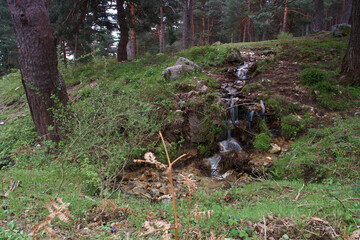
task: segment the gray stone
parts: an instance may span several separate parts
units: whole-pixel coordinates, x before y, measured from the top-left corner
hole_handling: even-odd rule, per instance
[[[190,71],[195,71],[196,69],[200,69],[200,67],[191,61],[185,58],[181,57],[177,60],[177,61],[175,65],[167,68],[164,70],[162,74],[165,79],[170,81],[180,76],[182,73]]]
[[[239,50],[235,48],[230,48],[232,49],[229,49],[227,54],[226,61],[226,62],[231,63],[238,63],[242,64],[243,63],[243,59]]]
[[[201,94],[202,93],[206,93],[208,89],[209,88],[205,85],[203,85],[200,89]]]
[[[190,133],[189,132],[191,142],[195,143],[206,142],[206,130],[204,125],[205,121],[199,118],[196,114],[192,113],[189,117],[188,119],[189,123]]]
[[[182,74],[183,70],[183,66],[181,65],[175,65],[170,67],[169,67],[164,70],[162,74],[165,79],[170,81],[178,77]]]
[[[346,24],[342,23],[344,24],[340,24],[332,26],[332,33],[333,37],[344,37],[350,34],[351,26],[352,25]]]
[[[222,44],[220,43],[222,42],[218,41],[212,44],[214,46],[218,46]]]
[[[177,61],[175,65],[180,65],[184,66],[184,69],[189,70],[193,70],[200,69],[200,67],[196,64],[188,59],[181,57],[177,60]]]

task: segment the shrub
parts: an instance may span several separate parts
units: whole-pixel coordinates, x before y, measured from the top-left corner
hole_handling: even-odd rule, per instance
[[[300,74],[301,80],[304,84],[308,86],[312,86],[322,82],[325,82],[329,80],[329,78],[327,72],[325,71],[314,68],[310,68],[303,70]]]
[[[255,139],[253,143],[253,144],[256,150],[257,149],[268,150],[270,146],[269,143],[271,141],[271,137],[265,133],[261,133],[257,135],[256,135]]]

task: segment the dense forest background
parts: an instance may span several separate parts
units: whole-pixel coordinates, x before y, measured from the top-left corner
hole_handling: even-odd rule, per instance
[[[330,30],[333,25],[343,23],[349,23],[351,10],[351,0],[231,0],[223,1],[217,0],[185,1],[166,0],[128,1],[79,0],[67,1],[47,1],[51,24],[55,34],[58,53],[66,65],[69,58],[84,61],[92,56],[111,56],[126,48],[127,56],[118,56],[119,60],[124,60],[148,52],[152,54],[160,52],[175,52],[193,46],[201,46],[217,42],[226,43],[261,41],[275,39],[277,34],[281,31],[290,33],[297,37],[324,30]],[[6,1],[1,1],[0,6],[0,65],[2,74],[8,72],[11,68],[18,67],[15,37],[12,22]]]

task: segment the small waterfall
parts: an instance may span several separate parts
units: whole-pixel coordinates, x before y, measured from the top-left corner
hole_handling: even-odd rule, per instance
[[[238,67],[236,73],[236,77],[237,75],[238,79],[242,80],[246,80],[250,79],[250,76],[248,68],[249,68],[249,65],[246,61],[243,65]]]
[[[231,125],[238,122],[239,120],[238,112],[237,99],[232,96],[231,97],[229,103],[228,101],[228,105],[230,108],[230,112],[229,110],[230,115],[227,120],[228,127],[227,128],[227,139],[220,142],[219,144],[220,148],[220,152],[216,154],[209,158],[205,159],[210,163],[211,167],[211,176],[216,176],[220,173],[219,164],[222,158],[221,154],[225,154],[231,152],[231,151],[238,152],[243,151],[242,147],[240,145],[236,139],[232,137],[231,132]]]

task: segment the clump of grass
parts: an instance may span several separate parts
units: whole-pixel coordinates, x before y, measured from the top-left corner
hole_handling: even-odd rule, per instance
[[[264,133],[259,133],[261,134],[256,135],[253,144],[255,148],[255,149],[259,149],[267,151],[270,147],[270,144],[271,138],[268,134]]]
[[[312,86],[317,84],[322,83],[329,81],[329,77],[327,72],[326,71],[314,68],[308,68],[304,70],[300,73],[300,75],[301,79],[304,84],[308,86]]]

